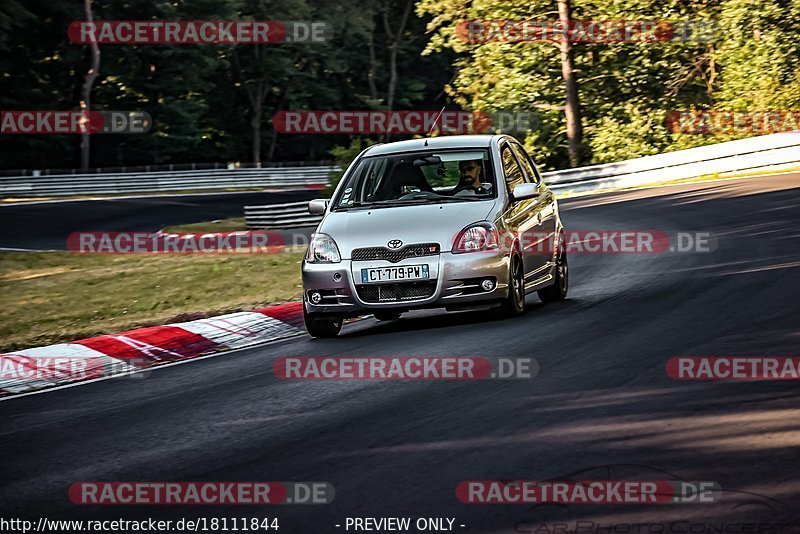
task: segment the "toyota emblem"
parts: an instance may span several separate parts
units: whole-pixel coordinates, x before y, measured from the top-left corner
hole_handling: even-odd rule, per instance
[[[400,248],[403,244],[401,240],[397,239],[393,239],[388,242],[388,247],[391,249],[396,249]]]

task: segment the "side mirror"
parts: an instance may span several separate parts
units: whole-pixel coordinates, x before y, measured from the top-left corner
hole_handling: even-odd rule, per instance
[[[515,186],[512,192],[513,198],[516,201],[534,198],[539,196],[539,185],[535,183],[523,183]]]
[[[328,199],[316,199],[310,201],[308,205],[308,212],[313,215],[320,215],[324,214],[327,208],[328,204]]]

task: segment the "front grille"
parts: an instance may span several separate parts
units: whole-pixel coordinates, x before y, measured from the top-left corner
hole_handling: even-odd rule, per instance
[[[356,288],[359,298],[365,302],[393,302],[411,300],[419,300],[431,297],[435,293],[436,287],[436,281],[431,281],[427,282],[416,282],[408,283],[357,285]]]
[[[398,249],[391,249],[384,247],[371,247],[354,249],[352,253],[352,261],[361,261],[384,260],[394,263],[410,258],[439,255],[440,250],[439,243],[423,243],[421,244],[410,244]]]

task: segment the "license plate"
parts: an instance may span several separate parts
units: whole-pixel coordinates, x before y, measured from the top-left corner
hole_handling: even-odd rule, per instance
[[[372,283],[429,279],[429,265],[409,265],[407,266],[372,268],[367,268],[361,269],[361,273],[362,283]]]

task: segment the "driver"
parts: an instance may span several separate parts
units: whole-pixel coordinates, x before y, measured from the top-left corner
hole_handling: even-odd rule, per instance
[[[462,191],[469,190],[477,194],[487,193],[490,186],[489,184],[484,184],[481,180],[483,170],[482,165],[483,163],[481,159],[475,160],[467,160],[459,161],[459,170],[461,177],[458,186],[453,190],[453,195]]]

